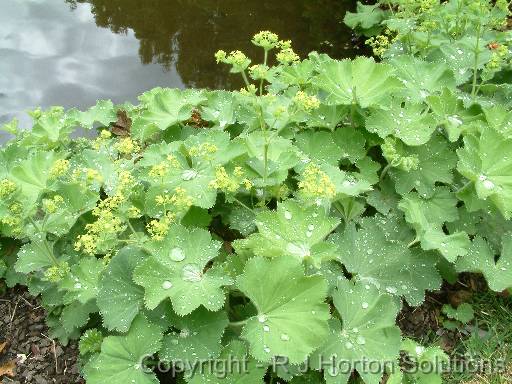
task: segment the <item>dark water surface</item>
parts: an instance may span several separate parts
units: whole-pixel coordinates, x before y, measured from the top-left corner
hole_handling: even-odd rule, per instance
[[[262,53],[249,43],[250,37],[260,30],[269,29],[279,34],[282,38],[293,40],[296,51],[304,57],[311,49],[328,53],[335,57],[353,56],[350,31],[341,23],[345,12],[354,7],[355,1],[331,0],[0,0],[0,124],[18,116],[24,126],[29,124],[24,111],[40,106],[44,108],[54,105],[84,108],[94,104],[97,99],[111,98],[115,103],[135,101],[137,95],[155,86],[184,87],[234,88],[240,86],[239,79],[229,74],[226,66],[216,64],[213,55],[217,49],[229,50],[242,49],[258,63]]]

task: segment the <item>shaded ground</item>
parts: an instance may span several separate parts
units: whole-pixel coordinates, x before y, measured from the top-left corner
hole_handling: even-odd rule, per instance
[[[40,384],[55,383],[59,384],[84,383],[78,374],[77,356],[78,352],[76,343],[67,346],[63,346],[47,337],[47,328],[44,322],[45,312],[39,305],[37,299],[31,297],[26,290],[19,288],[7,290],[6,295],[0,296],[0,384],[19,384],[23,383]]]

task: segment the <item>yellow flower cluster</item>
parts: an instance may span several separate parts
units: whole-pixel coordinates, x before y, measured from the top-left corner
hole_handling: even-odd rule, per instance
[[[387,34],[383,34],[376,36],[369,39],[364,42],[372,48],[374,55],[378,57],[382,57],[386,52],[389,48],[391,46],[392,42]]]
[[[152,166],[149,172],[149,176],[156,179],[160,179],[166,175],[171,168],[181,168],[181,165],[174,155],[168,155],[166,161],[163,161],[158,164]]]
[[[260,32],[254,35],[252,41],[253,44],[261,47],[267,51],[277,47],[279,44],[279,39],[278,35],[269,31],[260,31]]]
[[[64,201],[63,197],[59,195],[55,195],[52,199],[43,199],[42,203],[44,211],[50,214],[55,213],[59,207]]]
[[[240,93],[243,95],[247,96],[254,95],[257,93],[257,89],[255,85],[253,84],[249,84],[249,85],[245,87],[240,89]]]
[[[176,217],[175,213],[167,212],[164,217],[159,220],[155,219],[151,220],[146,226],[147,230],[153,240],[162,241],[167,234],[170,226],[174,221]]]
[[[79,251],[82,250],[86,253],[92,255],[96,253],[97,245],[101,238],[112,234],[116,234],[125,230],[125,226],[122,220],[113,213],[125,199],[125,197],[122,193],[118,193],[99,202],[96,207],[92,210],[92,215],[98,218],[93,223],[87,224],[85,228],[87,232],[83,235],[79,235],[75,244],[75,250]]]
[[[14,215],[1,217],[0,219],[0,223],[7,226],[11,229],[12,233],[18,235],[22,233],[22,220],[20,216],[16,215],[12,214]]]
[[[320,107],[320,102],[316,96],[312,95],[311,96],[302,91],[298,91],[293,100],[294,100],[295,104],[301,109],[307,112],[311,112],[311,111],[316,109]]]
[[[17,188],[15,183],[7,179],[4,179],[0,181],[0,197],[3,198],[8,196],[15,192]]]
[[[268,66],[261,64],[257,64],[259,65],[254,65],[249,68],[249,73],[252,79],[257,80],[265,79],[267,76],[269,70]]]
[[[496,48],[492,50],[492,55],[490,61],[486,65],[486,69],[489,71],[497,71],[501,69],[509,55],[509,51],[508,46],[504,44],[499,44]]]
[[[421,0],[420,3],[420,12],[424,13],[432,11],[436,6],[439,6],[439,0]]]
[[[302,194],[307,197],[317,198],[319,197],[331,199],[335,196],[336,192],[335,186],[327,174],[315,165],[309,164],[305,169],[301,179],[298,184],[299,189]]]
[[[419,159],[417,155],[405,156],[399,153],[396,147],[396,142],[392,139],[386,138],[381,146],[383,156],[384,156],[389,163],[394,167],[399,168],[407,172],[417,169],[419,165]]]
[[[234,168],[233,175],[231,176],[229,175],[224,167],[220,166],[216,168],[215,175],[215,179],[209,183],[209,188],[214,189],[220,190],[226,192],[232,193],[236,192],[242,183],[247,190],[249,190],[252,188],[253,184],[249,179],[243,178],[244,174],[242,168],[238,166]]]
[[[53,266],[47,269],[44,274],[47,281],[56,283],[57,282],[61,281],[63,279],[69,274],[71,270],[69,265],[67,262],[63,262],[58,265]]]
[[[112,136],[111,132],[107,130],[102,130],[100,133],[99,138],[103,139],[104,140],[110,139]]]
[[[101,183],[103,182],[103,178],[100,173],[96,170],[91,168],[84,168],[80,169],[74,169],[72,172],[71,177],[71,181],[75,182],[79,182],[83,177],[85,180],[85,185],[89,185],[95,182]]]
[[[234,73],[242,72],[250,66],[251,60],[242,52],[238,50],[230,52],[228,56],[224,50],[220,50],[216,52],[215,57],[218,63],[222,62],[226,64],[232,65],[232,69]]]
[[[121,199],[123,200],[124,198],[123,194],[127,189],[128,191],[136,185],[136,181],[134,177],[129,171],[125,170],[121,170],[118,175],[118,178],[117,193],[115,194],[119,194]]]
[[[191,157],[200,157],[208,159],[210,156],[218,151],[218,147],[214,144],[212,143],[207,142],[203,143],[199,144],[201,145],[193,146],[191,147],[188,152]]]
[[[162,206],[167,206],[172,205],[178,210],[185,210],[189,208],[193,203],[193,199],[189,196],[184,188],[178,187],[175,188],[175,192],[172,196],[166,195],[168,194],[162,195],[156,195],[155,200],[156,204]]]
[[[70,165],[70,164],[69,160],[63,159],[58,159],[53,165],[49,173],[50,178],[54,179],[64,175],[69,169]]]
[[[133,140],[129,137],[125,137],[117,142],[114,147],[115,147],[118,152],[124,155],[129,155],[140,151],[140,146]]]
[[[291,46],[291,41],[289,40],[287,41],[280,41],[279,45],[280,49],[276,56],[277,61],[282,64],[291,64],[296,62],[300,60],[300,58],[294,51]]]

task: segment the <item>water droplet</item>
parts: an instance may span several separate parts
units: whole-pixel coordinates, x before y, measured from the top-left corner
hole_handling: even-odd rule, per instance
[[[82,287],[81,283],[78,282],[74,284],[74,288],[77,289],[81,289]]]
[[[314,225],[310,224],[309,226],[308,224],[308,229],[309,231],[313,231],[314,229]]]
[[[365,309],[366,309],[370,306],[369,305],[367,302],[363,302],[362,304],[362,308]]]
[[[263,327],[264,332],[269,332],[270,331],[270,327],[266,325]]]
[[[171,260],[179,262],[184,260],[185,259],[185,255],[182,249],[180,248],[173,248],[170,252],[170,256]]]
[[[362,336],[358,336],[356,340],[356,343],[360,345],[364,345],[366,342],[365,338]]]
[[[353,348],[353,344],[351,342],[347,342],[346,341],[345,346],[347,349],[351,349]]]
[[[290,339],[288,335],[286,334],[281,334],[280,339],[283,341],[289,341]]]
[[[258,316],[258,321],[261,323],[263,323],[267,321],[267,317],[263,314],[259,315]]]
[[[270,353],[270,348],[266,346],[264,346],[264,352],[266,353]]]
[[[291,212],[287,211],[284,212],[284,216],[287,220],[291,220],[292,218],[292,216]]]
[[[487,188],[485,189],[491,190],[495,188],[495,184],[490,180],[485,180],[483,183],[484,188]]]
[[[170,289],[174,285],[169,281],[167,280],[162,283],[162,288],[166,290]]]

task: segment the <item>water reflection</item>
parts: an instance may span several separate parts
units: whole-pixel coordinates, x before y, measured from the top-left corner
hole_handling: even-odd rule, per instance
[[[350,40],[350,33],[340,22],[347,8],[351,8],[355,2],[350,0],[147,0],[0,0],[0,123],[37,106],[47,107],[53,105],[88,107],[100,98],[111,98],[115,102],[134,101],[137,95],[153,86],[232,88],[240,86],[238,79],[228,74],[226,68],[215,64],[212,54],[218,49],[243,49],[251,56],[257,58],[259,52],[248,43],[248,38],[259,30],[269,29],[294,42],[297,51],[303,55],[314,49],[327,52],[334,56],[351,56],[353,51],[343,49]]]

